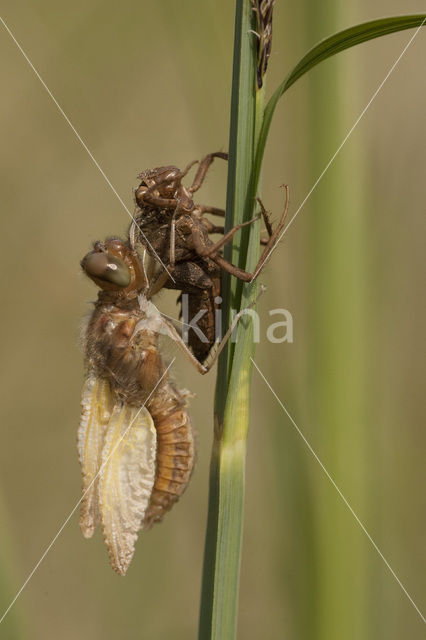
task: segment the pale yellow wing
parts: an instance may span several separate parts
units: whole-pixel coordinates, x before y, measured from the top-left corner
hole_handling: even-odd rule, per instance
[[[135,542],[149,503],[155,478],[156,460],[156,432],[151,415],[145,407],[140,408],[126,405],[115,405],[109,422],[102,452],[102,467],[98,489],[99,507],[105,541],[108,548],[112,567],[121,575],[125,574],[133,555]]]
[[[98,505],[98,480],[97,475],[100,469],[105,434],[114,404],[114,399],[107,380],[90,374],[86,379],[83,387],[81,401],[82,411],[77,440],[78,454],[82,472],[83,484],[83,493],[81,506],[80,525],[83,535],[87,538],[91,537],[100,521]]]

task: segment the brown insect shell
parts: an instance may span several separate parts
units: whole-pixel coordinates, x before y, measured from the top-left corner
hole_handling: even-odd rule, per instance
[[[173,197],[173,196],[179,188],[181,184],[181,171],[175,166],[170,165],[170,166],[159,167],[145,171],[138,175],[141,180],[140,188],[145,188],[144,190],[151,187],[157,186],[162,197]]]
[[[90,277],[100,289],[115,294],[117,298],[126,298],[130,299],[146,288],[147,284],[140,259],[136,252],[129,247],[129,245],[119,238],[112,237],[106,239],[103,243],[98,241],[94,243],[94,249],[85,256],[81,262],[82,267],[88,277]],[[89,273],[85,268],[85,261],[91,256],[98,253],[104,253],[122,261],[128,269],[130,274],[130,282],[128,286],[124,287],[95,276]]]
[[[177,209],[178,214],[183,212],[188,213],[194,209],[194,204],[191,193],[181,184],[181,172],[176,166],[165,166],[145,171],[138,176],[142,181],[135,193],[136,202],[140,208],[144,208],[148,204],[150,207],[150,203],[145,201],[145,193],[151,188],[150,195],[155,198],[163,198],[172,201],[171,209]]]

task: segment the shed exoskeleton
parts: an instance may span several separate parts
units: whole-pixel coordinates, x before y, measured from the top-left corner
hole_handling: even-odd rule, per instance
[[[268,237],[260,240],[265,246],[254,272],[250,273],[227,261],[222,254],[222,249],[241,228],[257,220],[258,216],[247,222],[237,225],[224,234],[224,226],[216,226],[205,214],[224,216],[226,212],[216,207],[194,203],[193,195],[202,185],[208,170],[215,158],[227,159],[227,153],[218,152],[207,155],[200,163],[192,184],[186,188],[181,182],[195,162],[190,163],[183,171],[174,166],[165,166],[143,171],[139,176],[141,182],[135,193],[137,207],[130,231],[131,242],[145,246],[151,256],[160,260],[164,269],[159,277],[159,283],[166,288],[178,290],[187,296],[187,312],[190,319],[204,311],[197,324],[202,336],[190,328],[188,336],[189,346],[199,362],[205,362],[217,337],[215,327],[215,311],[220,301],[221,283],[221,270],[226,271],[245,282],[250,282],[259,274],[283,230],[288,206],[288,187],[286,187],[286,205],[277,226],[273,229],[263,203],[259,202]],[[218,233],[223,237],[214,243],[209,236]]]

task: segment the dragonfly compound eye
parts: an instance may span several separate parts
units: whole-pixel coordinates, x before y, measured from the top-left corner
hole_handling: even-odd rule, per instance
[[[83,269],[89,277],[103,281],[125,288],[130,284],[131,278],[130,272],[124,261],[117,257],[107,253],[94,251],[88,254],[82,260],[81,265]]]

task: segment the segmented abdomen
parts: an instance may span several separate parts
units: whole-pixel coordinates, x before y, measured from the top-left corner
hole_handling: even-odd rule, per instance
[[[143,523],[143,528],[148,528],[162,519],[165,513],[169,511],[185,490],[190,479],[195,460],[195,445],[193,429],[186,407],[185,396],[187,392],[178,391],[171,382],[167,380],[149,401],[147,407],[153,419],[157,434],[156,475],[150,501]]]

